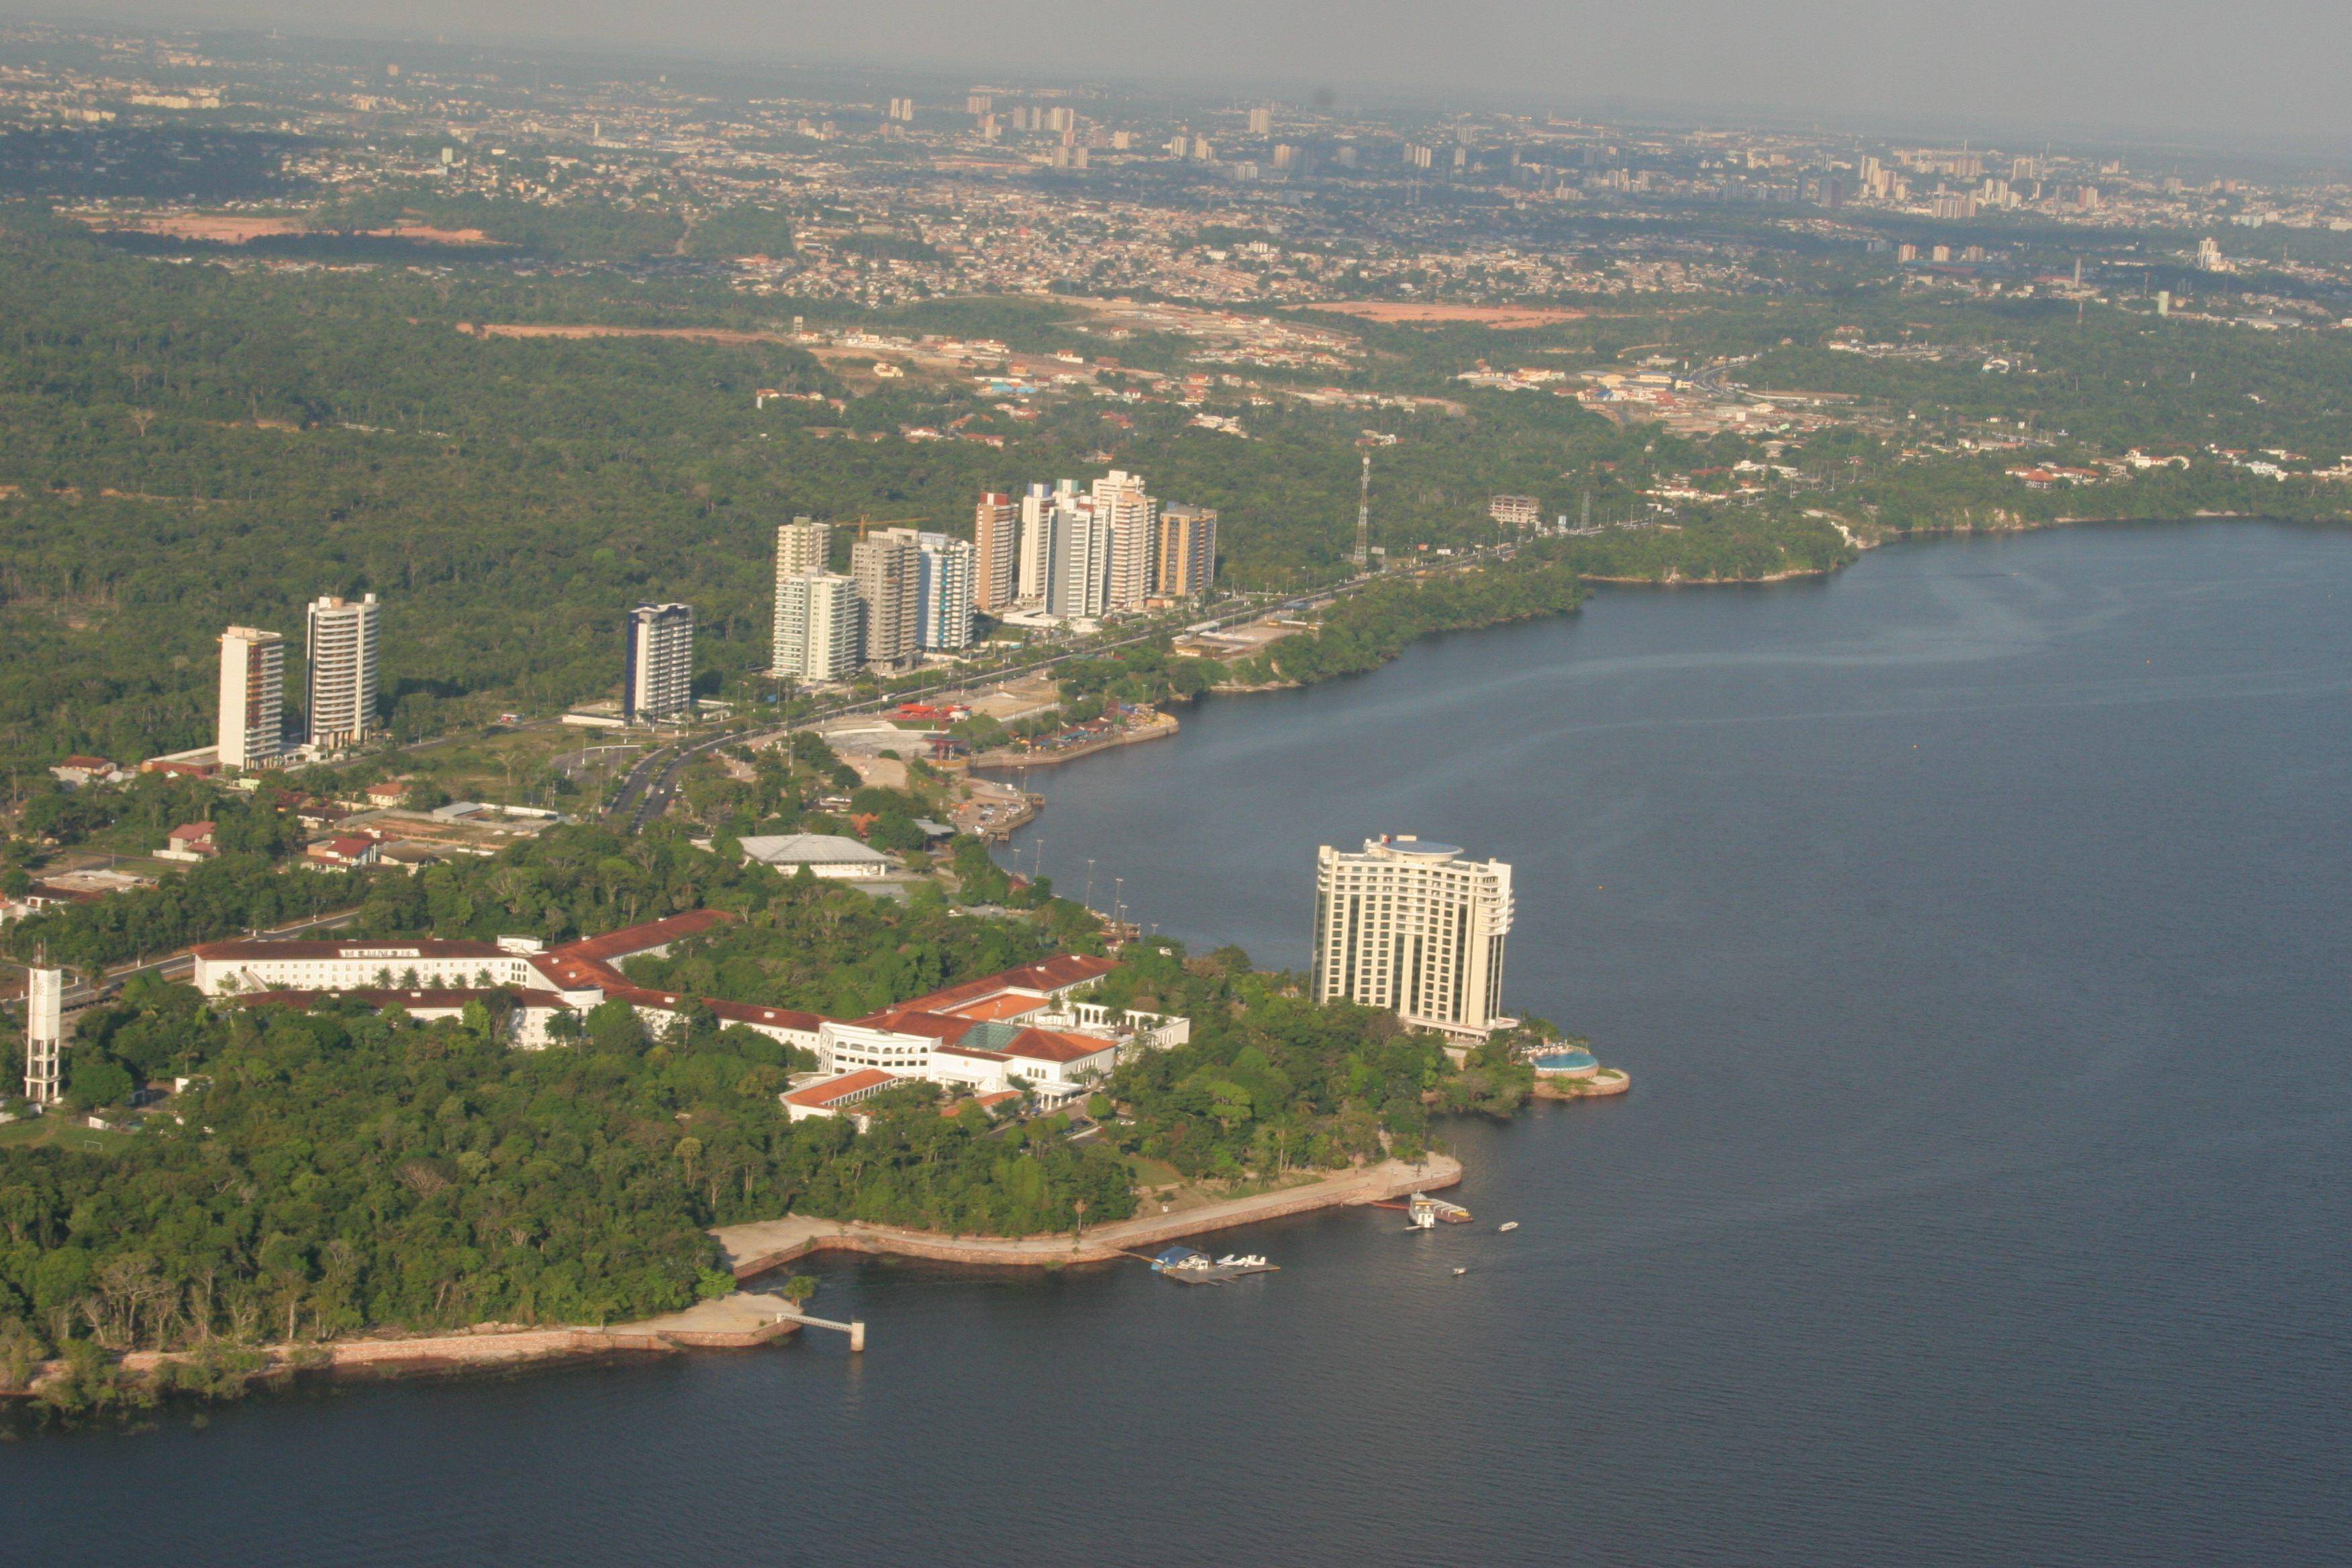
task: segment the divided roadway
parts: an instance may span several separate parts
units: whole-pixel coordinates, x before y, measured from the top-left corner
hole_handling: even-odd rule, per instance
[[[639,834],[666,812],[688,765],[719,747],[734,744],[759,745],[828,720],[870,710],[877,711],[974,684],[971,672],[958,672],[925,685],[900,689],[875,699],[838,702],[820,709],[790,724],[757,730],[747,727],[659,749],[641,759],[624,778],[605,815],[606,824]],[[1170,635],[1171,627],[1161,626],[1114,639],[1090,643],[1023,664],[988,672],[979,679],[993,685],[1037,673],[1075,659],[1097,658]],[[1373,580],[1368,576],[1289,599],[1272,606],[1246,605],[1187,624],[1181,630],[1212,630],[1266,616],[1312,607]]]

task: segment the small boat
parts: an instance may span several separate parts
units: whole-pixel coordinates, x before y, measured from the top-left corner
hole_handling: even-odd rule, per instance
[[[1216,1260],[1216,1267],[1223,1268],[1260,1268],[1267,1267],[1267,1260],[1262,1255],[1228,1255]]]
[[[1503,1222],[1498,1227],[1498,1233],[1507,1233],[1518,1228],[1519,1221]]]
[[[1466,1274],[1467,1270],[1466,1267],[1456,1267],[1452,1270],[1454,1277],[1461,1277]]]

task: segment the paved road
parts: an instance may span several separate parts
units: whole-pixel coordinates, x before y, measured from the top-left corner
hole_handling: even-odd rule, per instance
[[[762,745],[794,730],[863,711],[876,711],[979,683],[998,684],[1042,672],[1075,659],[1098,658],[1171,635],[1172,627],[1162,625],[1114,639],[1091,642],[1019,665],[984,673],[956,672],[927,684],[858,701],[841,701],[817,710],[791,723],[756,730],[747,726],[694,742],[665,747],[642,758],[624,779],[606,813],[606,823],[639,833],[666,812],[685,773],[694,761],[724,745]],[[1216,629],[1276,614],[1313,607],[1376,580],[1368,576],[1275,605],[1237,605],[1186,625],[1177,632]]]

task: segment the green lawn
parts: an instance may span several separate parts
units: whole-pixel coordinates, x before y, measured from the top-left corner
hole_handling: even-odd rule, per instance
[[[117,1153],[132,1141],[130,1134],[97,1131],[77,1123],[64,1114],[25,1119],[0,1126],[0,1148],[62,1147],[87,1152]]]

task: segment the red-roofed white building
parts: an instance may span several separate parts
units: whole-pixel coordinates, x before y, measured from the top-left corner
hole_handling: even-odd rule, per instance
[[[790,1121],[796,1122],[814,1117],[840,1115],[904,1079],[879,1068],[867,1068],[833,1078],[783,1093],[781,1098]],[[866,1119],[858,1115],[855,1119],[863,1131]]]
[[[155,852],[156,858],[194,862],[211,858],[219,853],[215,839],[215,824],[209,820],[175,826],[168,833],[166,846]]]

